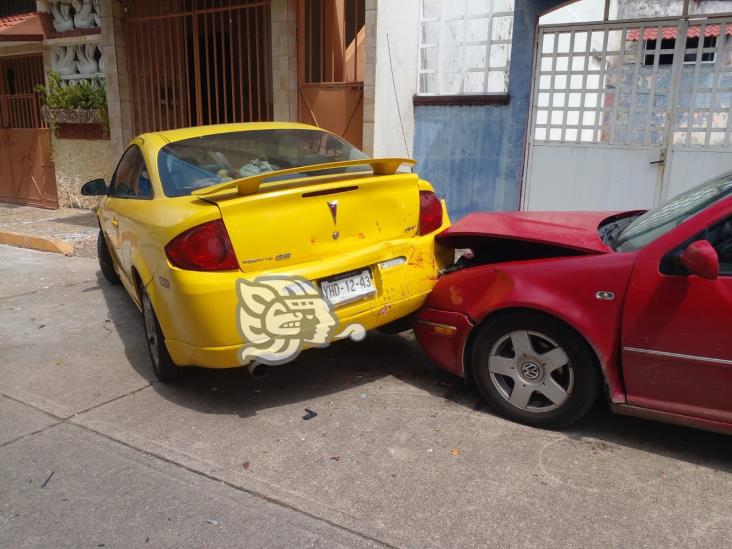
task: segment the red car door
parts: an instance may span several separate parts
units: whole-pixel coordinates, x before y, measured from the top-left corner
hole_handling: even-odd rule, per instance
[[[628,404],[641,407],[732,424],[732,219],[728,208],[715,208],[705,220],[704,212],[640,251],[625,301],[622,332],[622,365]],[[690,241],[706,239],[714,246],[720,259],[720,276],[711,280],[688,274],[678,265],[677,256]]]

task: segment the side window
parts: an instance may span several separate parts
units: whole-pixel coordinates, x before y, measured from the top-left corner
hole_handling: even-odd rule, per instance
[[[720,264],[720,275],[727,276],[732,276],[732,218],[729,218],[724,221],[710,228],[706,235],[706,239],[710,242],[715,249],[718,255]]]
[[[113,197],[139,199],[146,199],[154,197],[151,184],[149,174],[139,147],[132,145],[123,155],[116,169],[111,182],[110,187],[109,195]]]
[[[137,189],[136,190],[137,194],[135,196],[139,198],[152,198],[153,196],[152,186],[150,181],[150,177],[145,162],[143,160],[138,179]]]

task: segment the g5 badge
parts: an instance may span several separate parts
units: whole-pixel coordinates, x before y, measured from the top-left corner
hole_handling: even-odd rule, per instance
[[[333,312],[330,305],[311,282],[301,277],[287,276],[261,276],[252,281],[241,279],[237,281],[237,292],[239,300],[237,311],[237,322],[245,343],[240,352],[240,362],[244,365],[254,361],[270,365],[278,365],[294,360],[306,345],[310,347],[327,347],[331,341],[348,337],[355,341],[362,341],[365,336],[365,329],[359,324],[349,325],[338,334],[339,321]]]

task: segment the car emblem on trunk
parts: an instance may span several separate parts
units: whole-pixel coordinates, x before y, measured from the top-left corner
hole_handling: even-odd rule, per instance
[[[334,224],[336,224],[337,220],[337,216],[338,202],[337,200],[333,200],[327,202],[328,207],[332,217]]]

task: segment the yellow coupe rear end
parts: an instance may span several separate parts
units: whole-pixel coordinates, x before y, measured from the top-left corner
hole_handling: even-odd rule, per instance
[[[194,365],[212,368],[236,367],[251,362],[281,363],[271,357],[284,357],[297,337],[302,338],[298,351],[346,336],[346,329],[372,330],[406,317],[419,308],[434,285],[441,267],[451,260],[451,252],[435,248],[434,236],[449,224],[444,205],[435,195],[432,186],[413,173],[399,173],[396,167],[413,162],[400,159],[373,160],[335,136],[317,128],[299,124],[242,124],[188,129],[142,135],[132,145],[141,148],[154,199],[134,204],[107,197],[99,207],[99,218],[116,270],[135,301],[144,306],[141,294],[147,295],[170,357],[175,366]],[[250,344],[265,348],[264,338],[282,337],[281,346],[267,354],[241,352]],[[110,217],[117,217],[116,235],[104,229]]]

